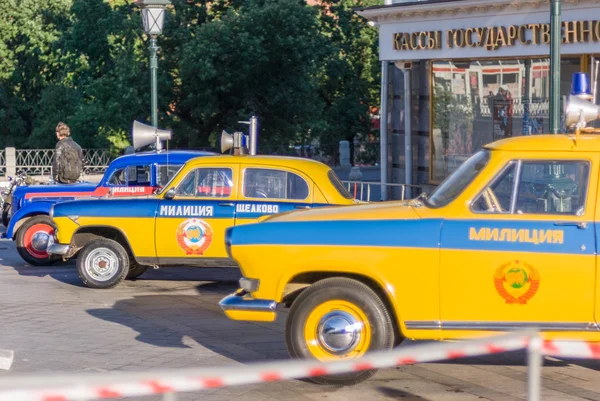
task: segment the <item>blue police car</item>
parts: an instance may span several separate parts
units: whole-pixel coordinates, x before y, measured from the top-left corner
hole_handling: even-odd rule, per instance
[[[21,186],[14,191],[12,199],[12,215],[5,236],[16,241],[18,253],[25,261],[33,265],[47,265],[61,259],[50,255],[46,252],[49,238],[54,235],[54,224],[49,216],[50,209],[55,203],[83,198],[115,197],[141,195],[150,195],[158,188],[162,188],[188,160],[197,157],[215,154],[210,152],[198,151],[167,151],[163,152],[144,152],[125,155],[114,160],[109,166],[99,184],[87,183]]]

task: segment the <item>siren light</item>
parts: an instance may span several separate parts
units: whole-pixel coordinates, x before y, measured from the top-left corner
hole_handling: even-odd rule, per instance
[[[600,118],[600,107],[593,102],[594,96],[592,93],[591,88],[587,74],[583,73],[574,73],[572,79],[572,85],[571,92],[567,100],[564,104],[565,122],[567,128],[579,130],[585,128],[588,123]],[[594,89],[597,83],[595,78],[594,83]]]
[[[576,96],[582,99],[589,100],[593,99],[593,95],[591,91],[591,87],[587,73],[583,73],[574,73],[572,79],[572,89],[570,95],[572,96]]]

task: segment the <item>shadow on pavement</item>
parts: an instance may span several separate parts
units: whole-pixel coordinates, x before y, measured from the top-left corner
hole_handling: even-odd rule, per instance
[[[78,276],[76,269],[76,259],[71,259],[66,262],[60,261],[54,263],[46,266],[34,266],[27,263],[20,257],[15,247],[15,243],[10,240],[0,240],[0,265],[14,269],[19,275],[33,277],[51,277],[58,281],[80,287],[85,287]],[[240,269],[236,267],[226,268],[204,268],[168,267],[155,270],[151,268],[141,276],[134,280],[128,280],[125,282],[136,283],[134,282],[142,283],[146,282],[152,284],[157,281],[179,281],[184,282],[221,281],[227,283],[237,283],[241,275]]]
[[[58,281],[80,287],[83,286],[77,274],[74,261],[62,262],[57,262],[51,265],[43,266],[34,266],[27,263],[20,257],[15,248],[14,242],[10,240],[0,241],[0,265],[14,269],[20,276],[37,277],[44,277],[48,276]]]
[[[428,399],[422,397],[399,389],[387,386],[379,386],[375,388],[377,391],[386,397],[393,399],[401,399],[405,401],[428,401]]]
[[[119,300],[112,307],[87,310],[90,315],[100,319],[128,327],[137,332],[136,340],[155,346],[169,348],[190,348],[207,349],[226,357],[241,362],[248,362],[269,359],[287,358],[282,330],[278,330],[278,323],[260,325],[249,322],[238,322],[228,319],[217,304],[221,298],[237,289],[237,283],[212,282],[199,286],[199,295],[145,295]]]

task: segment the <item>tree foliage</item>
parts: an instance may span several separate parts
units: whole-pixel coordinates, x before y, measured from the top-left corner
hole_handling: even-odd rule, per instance
[[[222,129],[247,131],[247,126],[238,122],[257,114],[260,122],[260,153],[287,153],[291,146],[318,142],[327,153],[335,153],[338,141],[369,130],[371,110],[379,103],[379,64],[377,58],[377,31],[356,15],[353,9],[376,1],[325,0],[317,6],[309,6],[302,0],[173,0],[166,19],[164,35],[159,36],[159,126],[174,130],[173,146],[194,148],[213,146]],[[150,84],[148,40],[142,29],[139,9],[129,0],[3,0],[0,4],[0,146],[49,147],[54,145],[54,128],[59,120],[71,125],[73,137],[84,147],[110,147],[117,151],[127,145],[131,125],[134,120],[148,122],[150,115]]]

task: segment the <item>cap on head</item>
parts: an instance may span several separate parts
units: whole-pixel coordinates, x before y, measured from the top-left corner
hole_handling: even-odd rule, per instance
[[[56,128],[56,132],[59,136],[63,137],[67,137],[70,136],[70,129],[67,124],[66,124],[63,122],[59,122]]]

